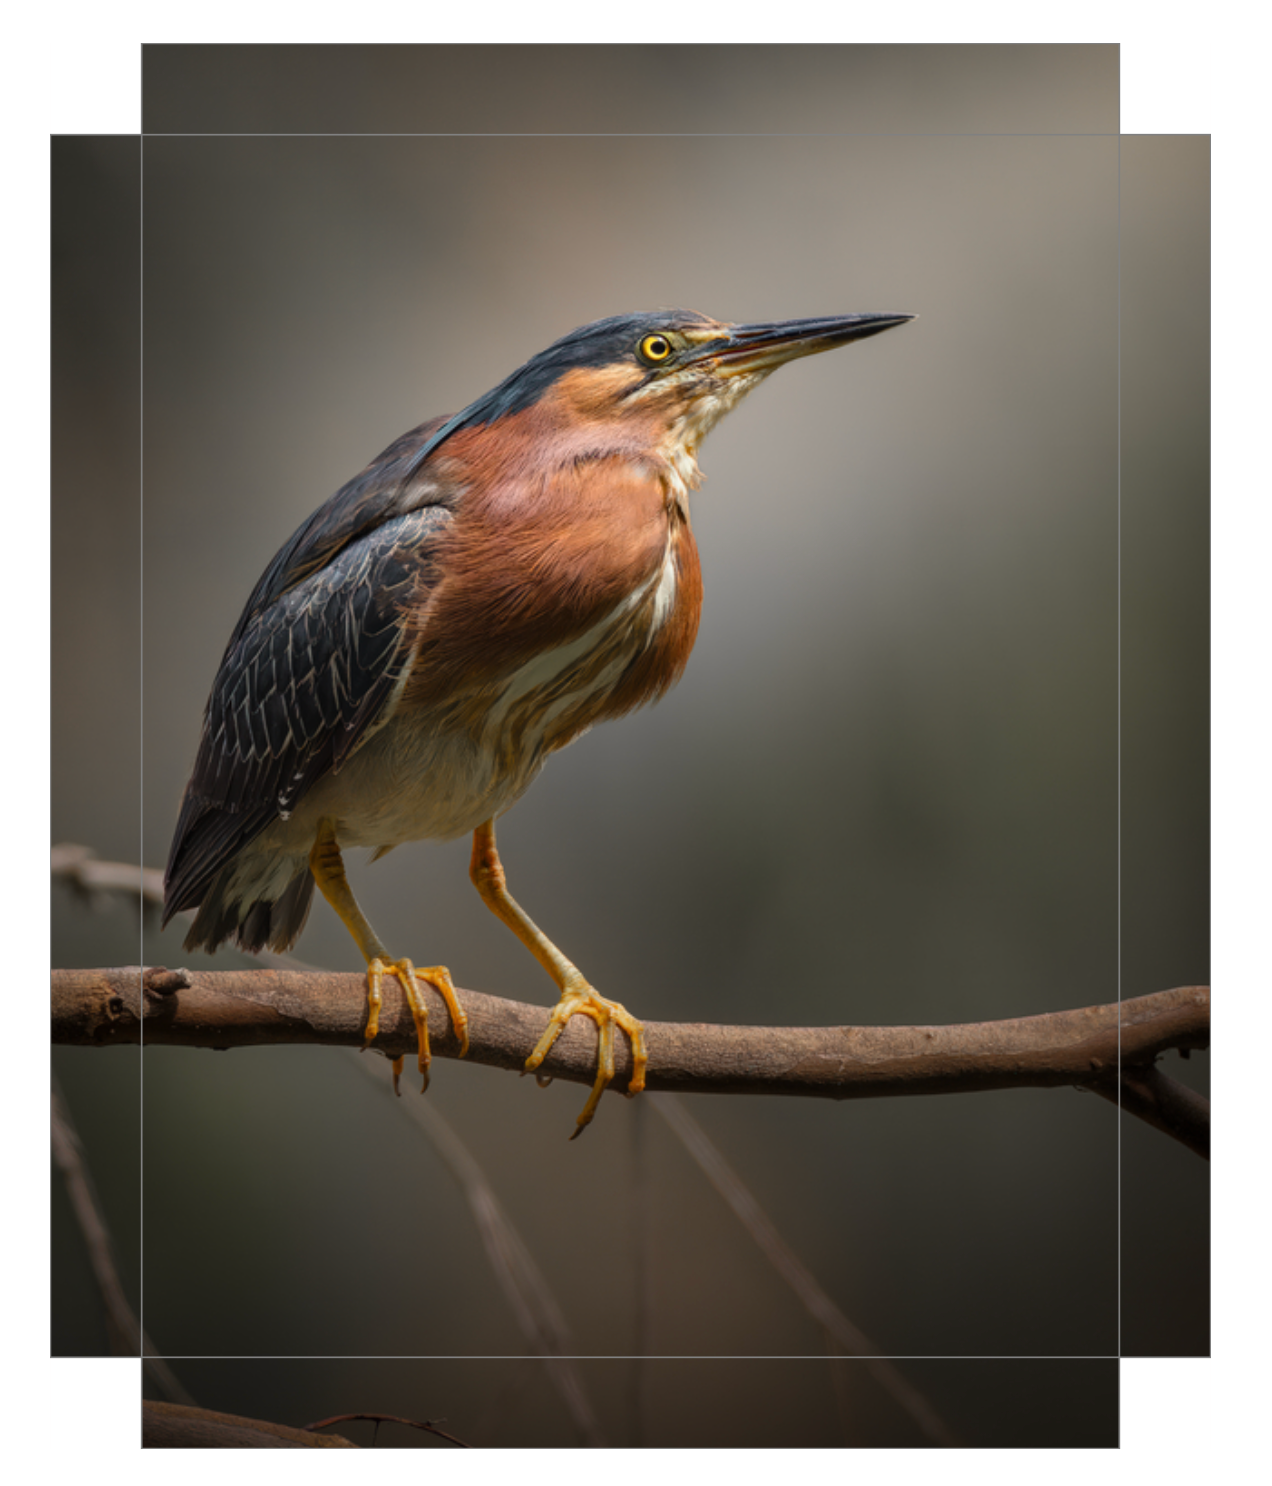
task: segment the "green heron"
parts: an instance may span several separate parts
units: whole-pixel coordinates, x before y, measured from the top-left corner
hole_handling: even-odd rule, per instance
[[[496,846],[494,822],[521,797],[549,757],[594,725],[657,699],[680,678],[695,640],[703,588],[687,498],[700,481],[697,448],[714,424],[778,365],[888,330],[913,316],[879,313],[732,326],[686,310],[614,316],[571,331],[455,416],[434,419],[403,435],[305,521],[265,569],[230,638],[207,704],[196,762],[183,801],[166,871],[165,916],[198,908],[185,948],[213,950],[228,939],[250,952],[289,949],[304,927],[315,883],[352,934],[368,966],[367,1044],[378,1035],[383,976],[399,980],[414,1016],[425,1088],[430,1054],[421,979],[441,993],[463,1055],[468,1025],[447,970],[391,957],[358,906],[344,871],[343,848],[374,847],[376,859],[402,842],[474,834],[470,875],[486,905],[518,936],[556,982],[561,996],[525,1068],[537,1070],[570,1017],[583,1013],[598,1026],[597,1076],[574,1134],[585,1128],[614,1072],[615,1027],[629,1038],[633,1067],[628,1094],[643,1089],[647,1061],[642,1023],[598,992],[510,897]]]

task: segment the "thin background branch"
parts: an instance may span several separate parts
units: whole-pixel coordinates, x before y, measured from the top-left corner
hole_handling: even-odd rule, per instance
[[[961,1444],[920,1392],[912,1386],[878,1346],[848,1319],[790,1248],[744,1183],[678,1097],[664,1094],[650,1097],[653,1107],[674,1132],[782,1278],[787,1282],[811,1317],[825,1330],[836,1355],[863,1358],[870,1376],[898,1403],[934,1445],[953,1448]]]
[[[71,1207],[85,1243],[89,1263],[103,1303],[112,1353],[117,1356],[142,1356],[148,1374],[170,1401],[193,1406],[194,1400],[156,1351],[127,1299],[119,1273],[106,1220],[84,1160],[82,1146],[55,1079],[52,1094],[52,1159],[62,1175]]]
[[[87,846],[71,843],[61,843],[51,848],[51,874],[65,881],[77,892],[90,899],[103,895],[139,896],[144,906],[161,909],[163,902],[163,873],[158,869],[146,868],[133,864],[101,860]]]
[[[316,1432],[343,1422],[362,1421],[374,1422],[378,1426],[383,1423],[396,1423],[430,1433],[463,1448],[470,1448],[465,1442],[443,1430],[431,1421],[419,1421],[393,1415],[370,1413],[349,1413],[332,1416],[303,1426],[306,1431]]]
[[[607,1442],[573,1361],[574,1351],[569,1328],[548,1284],[476,1159],[438,1110],[435,1100],[406,1099],[395,1102],[407,1116],[420,1125],[457,1183],[468,1204],[495,1278],[534,1354],[545,1359],[549,1376],[587,1447],[603,1447]],[[384,1072],[364,1059],[353,1057],[360,1071],[382,1085]]]

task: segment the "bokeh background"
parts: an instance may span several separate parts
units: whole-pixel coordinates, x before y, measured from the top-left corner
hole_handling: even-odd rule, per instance
[[[516,895],[598,985],[647,1019],[765,1024],[936,1023],[1026,1015],[1206,981],[1208,141],[1118,138],[1116,48],[334,48],[146,48],[144,140],[55,142],[55,591],[77,596],[54,615],[54,838],[162,867],[213,671],[252,583],[301,518],[406,427],[463,406],[569,327],[617,311],[685,305],[732,321],[902,309],[916,324],[780,371],[710,436],[693,513],[707,586],[702,631],[685,680],[666,701],[559,754],[499,832]],[[78,1123],[147,1332],[167,1357],[276,1360],[185,1364],[199,1403],[295,1422],[359,1408],[435,1419],[483,1443],[914,1444],[922,1433],[862,1363],[823,1361],[829,1343],[652,1106],[608,1097],[585,1140],[566,1143],[583,1090],[442,1062],[427,1098],[476,1159],[556,1299],[579,1363],[574,1408],[550,1367],[522,1360],[532,1346],[495,1282],[461,1187],[378,1061],[312,1048],[210,1054],[162,1047],[145,1054],[55,1049],[54,1067]],[[1207,1170],[1193,1155],[1092,1097],[1057,1090],[856,1102],[699,1098],[689,1107],[817,1282],[886,1355],[902,1372],[969,1444],[1111,1442],[1117,1373],[1100,1358],[1207,1351]],[[355,889],[384,940],[473,988],[549,1005],[554,988],[472,892],[461,844],[403,847],[373,869],[353,861]],[[54,964],[208,963],[120,903],[91,910],[55,887]],[[78,1242],[55,1191],[54,1351],[93,1353],[105,1344]],[[320,903],[297,950],[310,964],[357,969],[356,948]],[[1167,1069],[1204,1088],[1204,1059]]]

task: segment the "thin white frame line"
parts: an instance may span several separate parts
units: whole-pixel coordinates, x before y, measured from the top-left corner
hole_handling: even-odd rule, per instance
[[[1074,131],[894,131],[798,132],[762,131],[750,132],[728,131],[695,133],[679,132],[662,133],[613,131],[547,132],[511,131],[492,132],[439,130],[418,132],[292,132],[270,131],[218,132],[142,131],[141,138],[236,139],[609,139],[887,139],[1032,138],[1045,139],[1078,138],[1082,139],[1121,138],[1116,130]]]
[[[1123,753],[1122,716],[1122,607],[1123,589],[1122,512],[1122,296],[1121,136],[1119,132],[1117,148],[1117,231],[1116,268],[1117,314],[1116,351],[1116,555],[1116,875],[1116,940],[1117,1060],[1118,1088],[1116,1130],[1116,1179],[1117,1205],[1115,1214],[1116,1268],[1116,1335],[1119,1375],[1122,1356],[1122,1292],[1123,1270],[1122,1193],[1123,1116],[1121,1098],[1122,1040],[1121,1004],[1123,993],[1123,915],[1122,771]]]
[[[145,676],[145,653],[144,455],[144,133],[138,137],[138,422],[138,708],[138,787],[138,842],[139,872],[144,872],[145,766],[145,713],[144,698]],[[139,1028],[138,1061],[138,1284],[139,1360],[145,1365],[145,1241],[144,1074],[145,1020],[142,1015]],[[145,901],[143,893],[138,901],[138,976],[139,1006],[144,1008],[143,982],[145,961]]]
[[[1101,1362],[1119,1364],[1122,1359],[1113,1354],[870,1354],[816,1354],[550,1354],[530,1353],[502,1354],[176,1354],[145,1354],[146,1358],[170,1363],[193,1362],[326,1362],[377,1361],[393,1363],[434,1361],[441,1362],[497,1361],[552,1364],[562,1361],[588,1362],[703,1361],[729,1362],[740,1361],[804,1362],[812,1363],[896,1361],[977,1363],[982,1362]]]
[[[146,749],[146,713],[144,709],[144,598],[147,594],[144,555],[144,188],[144,141],[148,138],[218,138],[279,140],[409,138],[477,138],[482,141],[509,138],[602,138],[726,140],[730,138],[779,138],[783,140],[871,138],[1112,138],[1117,141],[1116,540],[1116,986],[1119,1017],[1117,1024],[1117,1068],[1122,1067],[1122,780],[1122,194],[1122,135],[1117,131],[978,131],[934,133],[930,131],[833,132],[683,134],[650,134],[531,132],[391,134],[328,132],[321,134],[276,134],[272,132],[173,134],[138,131],[138,461],[138,567],[138,695],[140,702],[138,753],[138,853],[144,866],[144,753]],[[1116,1292],[1116,1350],[1090,1354],[882,1354],[728,1354],[463,1354],[168,1354],[138,1354],[138,1361],[152,1356],[167,1361],[899,1361],[1117,1361],[1122,1360],[1122,1129],[1119,1087],[1117,1131]],[[144,1057],[138,1057],[138,1171],[140,1175],[138,1256],[141,1277],[137,1319],[144,1334],[146,1224],[144,1220]],[[138,966],[144,966],[144,917],[138,911]],[[140,1050],[147,1044],[143,1021]]]

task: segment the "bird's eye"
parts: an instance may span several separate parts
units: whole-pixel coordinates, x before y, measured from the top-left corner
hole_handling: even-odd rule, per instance
[[[659,334],[651,334],[646,336],[640,341],[638,349],[640,356],[647,362],[657,364],[665,361],[671,356],[673,348],[671,343],[666,336]]]

